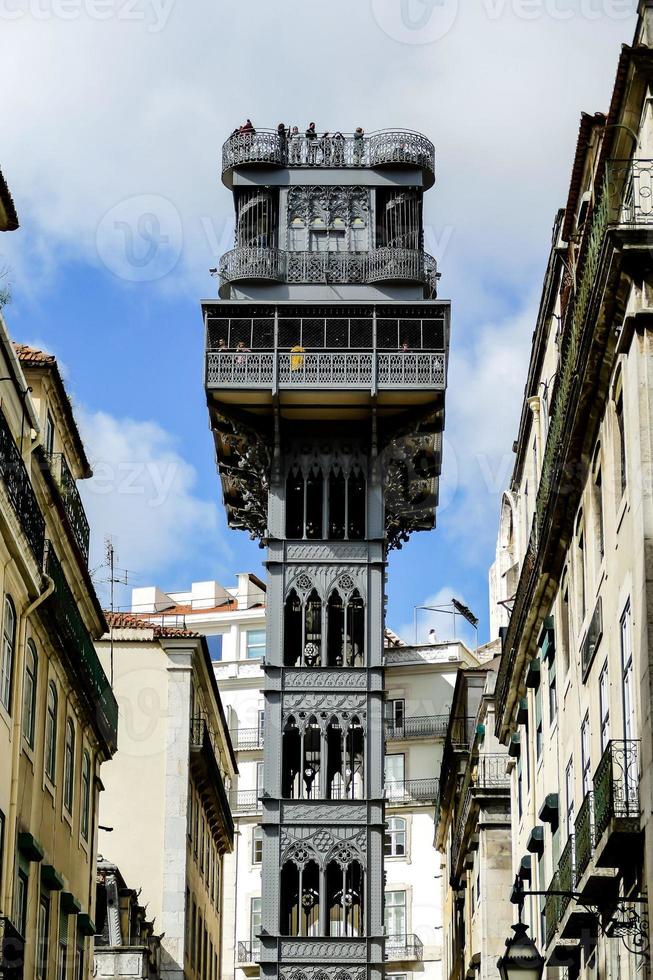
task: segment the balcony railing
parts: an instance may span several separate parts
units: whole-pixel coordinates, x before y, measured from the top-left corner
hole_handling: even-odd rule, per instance
[[[59,631],[61,645],[68,655],[82,682],[99,728],[111,751],[116,751],[117,744],[118,706],[112,690],[100,663],[91,638],[79,611],[77,604],[52,545],[48,542],[46,558],[46,571],[54,583],[54,592],[49,604]]]
[[[434,804],[439,796],[439,781],[436,777],[431,779],[417,779],[398,781],[390,781],[385,784],[385,797],[388,805]]]
[[[385,946],[385,959],[388,961],[405,961],[409,960],[422,961],[423,957],[423,943],[416,934],[408,934],[398,936],[394,935],[386,937]]]
[[[595,832],[597,844],[613,819],[638,821],[640,816],[639,781],[639,743],[634,740],[612,740],[608,744],[593,779]]]
[[[475,717],[453,717],[450,721],[448,740],[453,748],[457,750],[465,750],[469,749],[474,739],[476,728],[476,721]]]
[[[262,352],[208,350],[206,356],[206,385],[219,387],[268,388],[277,386],[286,388],[317,386],[372,389],[376,387],[385,388],[426,387],[443,388],[446,382],[446,363],[444,353],[409,352],[379,353],[353,351],[290,353],[266,351]]]
[[[558,886],[560,891],[569,893],[574,891],[575,885],[575,852],[574,835],[569,835],[559,860],[558,871]],[[559,896],[559,916],[562,918],[571,900],[571,896],[567,894]]]
[[[447,715],[428,716],[408,717],[399,722],[387,719],[384,722],[385,739],[390,740],[397,740],[444,737],[447,731],[449,718],[448,714]]]
[[[608,166],[608,185],[611,201],[611,219],[621,225],[653,225],[653,160],[643,159],[626,161],[612,160]]]
[[[233,845],[234,827],[230,803],[226,791],[222,774],[218,763],[219,753],[214,733],[210,729],[205,718],[200,715],[191,719],[190,732],[191,762],[195,755],[196,769],[199,778],[210,792],[215,820],[223,829],[225,839],[229,845]]]
[[[544,908],[545,926],[545,940],[546,946],[549,946],[553,939],[560,919],[560,897],[558,893],[560,889],[558,872],[555,872],[549,886],[545,900]]]
[[[261,948],[259,942],[245,942],[239,941],[237,945],[237,957],[239,963],[256,963],[260,958],[260,952]]]
[[[479,789],[502,789],[510,786],[510,777],[506,771],[508,759],[507,753],[489,753],[479,756],[477,764],[476,775],[472,787]]]
[[[39,567],[42,565],[43,560],[45,536],[45,521],[38,504],[31,482],[30,476],[15,441],[4,413],[0,410],[0,472],[7,494]]]
[[[5,980],[22,980],[24,968],[25,948],[25,940],[16,929],[8,917],[0,916],[0,976]]]
[[[362,138],[351,135],[307,138],[303,135],[285,138],[275,130],[258,130],[254,133],[235,133],[223,144],[222,157],[222,167],[223,173],[236,166],[253,164],[274,166],[342,168],[393,166],[417,166],[426,171],[432,184],[435,169],[435,152],[433,144],[423,135],[407,130],[388,130],[376,132]]]
[[[261,728],[242,728],[230,731],[230,735],[234,749],[241,751],[255,750],[263,747],[263,732]]]
[[[88,561],[90,529],[80,494],[65,457],[62,453],[53,453],[48,457],[54,477],[58,485],[67,519],[74,537],[86,561]]]
[[[575,821],[575,831],[574,835],[575,845],[575,861],[576,873],[578,880],[582,877],[590,862],[592,856],[594,844],[593,793],[589,792],[584,798]]]
[[[270,247],[251,247],[239,246],[224,254],[220,259],[219,274],[222,283],[256,280],[302,284],[311,283],[364,284],[387,281],[404,281],[422,284],[435,294],[437,284],[437,263],[433,257],[418,249],[394,248],[384,247],[365,252],[332,252],[284,251]]]
[[[253,790],[240,790],[232,791],[230,795],[230,805],[233,812],[256,812],[262,809],[261,801],[258,799],[260,791],[255,789]]]

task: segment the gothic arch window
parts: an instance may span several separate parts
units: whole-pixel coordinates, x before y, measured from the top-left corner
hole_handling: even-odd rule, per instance
[[[364,729],[358,717],[354,716],[351,720],[346,730],[344,742],[344,782],[345,796],[349,799],[363,799],[365,794],[364,785],[364,767],[365,745]]]
[[[302,765],[302,749],[300,731],[294,716],[290,716],[285,723],[282,736],[282,798],[287,799],[299,798],[301,777],[300,776]]]
[[[365,606],[358,590],[354,590],[346,604],[345,625],[345,666],[360,667],[364,665]]]
[[[365,935],[364,920],[364,898],[365,878],[363,869],[359,861],[353,859],[344,864],[337,856],[326,866],[326,899],[328,918],[328,935],[332,937],[357,937]]]
[[[362,667],[365,663],[365,605],[359,592],[356,588],[344,599],[339,589],[335,588],[330,594],[327,605],[327,667]]]
[[[337,717],[333,716],[330,720],[326,730],[326,780],[327,784],[326,795],[328,799],[342,799],[345,795],[345,782],[343,777],[344,761],[343,731]]]
[[[367,487],[365,475],[360,467],[353,464],[350,468],[339,463],[332,466],[325,472],[317,462],[307,473],[296,467],[291,468],[286,481],[286,538],[292,539],[322,540],[325,536],[331,540],[363,540],[366,535]],[[338,347],[347,341],[343,338],[331,338],[333,347]]]
[[[334,588],[329,597],[327,607],[327,667],[340,667],[344,665],[344,643],[345,609],[344,603],[339,591]]]
[[[304,720],[300,713],[299,724],[294,715],[289,717],[284,726],[282,744],[282,797],[286,799],[317,799],[323,797],[322,760],[323,736],[317,717],[313,715]]]
[[[291,667],[296,666],[301,659],[303,635],[303,606],[300,598],[295,589],[292,589],[287,597],[284,608],[284,665]]]
[[[293,467],[288,474],[286,485],[286,538],[291,539],[302,539],[304,535],[305,481],[301,471]]]
[[[317,936],[321,934],[320,925],[320,868],[314,859],[306,860],[307,854],[303,853],[292,857],[283,864],[281,871],[281,885],[280,932],[282,936],[297,937]]]
[[[323,604],[318,592],[314,588],[303,600],[293,587],[286,600],[284,610],[284,662],[286,666],[318,667],[322,665]]]

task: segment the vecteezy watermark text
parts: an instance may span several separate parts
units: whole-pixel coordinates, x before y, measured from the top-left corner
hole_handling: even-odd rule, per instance
[[[430,44],[442,39],[452,31],[461,10],[461,0],[371,0],[371,8],[376,22],[389,37],[402,43],[414,45]],[[567,21],[576,18],[592,22],[603,19],[623,21],[633,16],[637,9],[638,0],[480,0],[477,7],[489,21],[496,22],[509,15],[525,21],[535,21],[547,18],[558,21]]]
[[[162,31],[168,22],[175,0],[0,0],[0,20],[16,21],[27,18],[45,22],[54,20],[73,21],[83,18],[94,21],[103,21],[114,20],[144,24],[148,32],[155,33]]]

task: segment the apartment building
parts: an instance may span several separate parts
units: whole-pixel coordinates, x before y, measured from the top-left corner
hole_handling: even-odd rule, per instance
[[[161,625],[127,613],[107,613],[109,629],[97,644],[98,656],[112,679],[122,718],[117,751],[103,778],[105,789],[101,806],[101,850],[104,858],[120,868],[128,881],[140,882],[148,913],[161,935],[161,976],[170,980],[219,980],[223,925],[222,917],[224,856],[233,848],[234,829],[228,799],[229,790],[238,770],[206,640],[194,630]]]
[[[449,980],[487,980],[498,977],[496,962],[501,954],[512,923],[512,908],[505,898],[512,884],[510,768],[515,763],[495,736],[494,691],[499,658],[487,659],[488,655],[499,650],[498,642],[481,651],[482,666],[462,669],[458,673],[445,740],[440,779],[440,796],[436,827],[436,843],[443,856],[442,875],[443,897],[443,976]]]
[[[0,659],[0,970],[8,976],[83,980],[91,975],[92,959],[89,937],[94,935],[95,879],[100,768],[116,749],[118,707],[94,650],[92,637],[101,635],[107,627],[87,569],[89,529],[76,482],[92,475],[55,357],[24,345],[12,345],[4,322],[0,317],[0,376],[2,380],[0,415],[0,572],[2,641]]]
[[[651,362],[653,179],[653,4],[642,1],[633,45],[623,47],[608,112],[582,116],[566,206],[557,215],[528,371],[511,483],[503,498],[496,561],[490,576],[492,620],[504,643],[496,687],[496,734],[515,760],[512,781],[513,872],[524,895],[524,915],[549,967],[566,968],[571,976],[635,976],[648,967],[648,909],[653,861],[651,758],[653,751],[650,662],[652,486],[651,432],[653,424]]]

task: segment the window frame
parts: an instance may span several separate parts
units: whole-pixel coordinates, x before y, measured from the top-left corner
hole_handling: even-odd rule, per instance
[[[74,804],[74,793],[76,750],[76,733],[74,723],[72,718],[69,715],[66,720],[65,732],[64,753],[63,787],[62,800],[65,812],[70,816],[72,816]]]
[[[56,785],[57,743],[58,711],[58,690],[55,682],[52,678],[48,683],[46,698],[46,722],[44,744],[44,773],[46,778],[52,785]],[[50,701],[52,695],[52,707]]]
[[[80,833],[83,840],[88,844],[90,835],[91,793],[91,761],[90,754],[87,748],[84,748],[82,754],[80,781]]]
[[[10,594],[5,592],[3,608],[2,639],[2,647],[0,653],[0,703],[10,717],[12,712],[13,676],[15,658],[17,618],[15,605]],[[9,619],[11,623],[11,630],[8,631],[7,626]]]
[[[397,815],[390,815],[386,821],[386,828],[384,832],[384,858],[395,858],[406,859],[408,856],[408,823],[405,817]],[[400,842],[403,837],[403,845]],[[398,849],[403,846],[403,850]]]
[[[39,900],[37,919],[36,976],[38,980],[47,980],[49,943],[51,911],[51,897],[49,891],[42,891]]]
[[[407,889],[403,888],[386,890],[384,894],[384,923],[386,938],[398,938],[405,939],[408,934],[408,894]],[[388,923],[388,911],[391,909],[398,910],[403,913],[403,931],[390,931]],[[390,895],[403,895],[403,902],[398,902],[395,904],[390,904],[388,900]]]
[[[610,740],[610,709],[609,676],[608,661],[607,658],[599,674],[599,723],[601,755],[604,753]]]
[[[25,660],[23,701],[22,736],[30,749],[34,749],[36,724],[38,686],[38,654],[34,640],[30,636],[25,643]],[[31,690],[28,699],[28,679],[31,686]],[[32,668],[28,667],[30,655],[32,659]]]
[[[253,825],[252,835],[251,862],[253,866],[260,866],[262,863],[263,839],[263,827],[259,824]],[[260,852],[260,857],[257,858],[257,853]]]
[[[266,629],[255,628],[245,630],[245,660],[253,660],[264,659],[266,652]],[[263,637],[262,643],[259,641],[255,643],[249,638],[254,634]],[[253,654],[250,652],[253,650],[262,650],[262,652]]]

